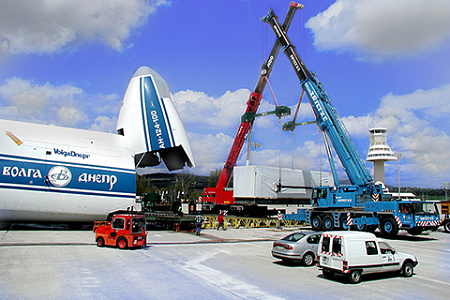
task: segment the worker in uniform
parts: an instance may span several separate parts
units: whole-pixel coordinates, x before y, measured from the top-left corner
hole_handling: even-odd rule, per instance
[[[219,228],[221,227],[225,230],[227,229],[224,226],[224,213],[225,212],[221,211],[219,213],[218,219],[218,223],[217,230],[221,229]]]
[[[196,216],[195,215],[196,229],[196,235],[200,235],[202,224],[202,223],[204,219],[203,215],[202,217],[200,210]]]
[[[282,230],[282,228],[283,214],[279,211],[278,210],[277,221],[278,219],[278,224],[277,228],[278,230]]]

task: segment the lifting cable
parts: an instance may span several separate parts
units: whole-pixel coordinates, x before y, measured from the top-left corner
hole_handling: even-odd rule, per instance
[[[292,169],[294,169],[294,137],[293,132],[295,128],[295,124],[298,113],[301,107],[303,94],[304,94],[304,91],[303,88],[298,102],[296,108],[293,119],[293,121],[292,121],[294,125],[293,129],[291,131],[291,147],[292,165]]]
[[[276,107],[278,107],[279,106],[277,100],[275,96],[272,88],[269,81],[268,77],[266,77],[268,76],[264,77],[264,79],[266,82],[268,86],[270,91]]]
[[[277,187],[278,185],[277,191],[281,191],[281,179],[282,175],[281,164],[281,127],[282,129],[281,122],[281,117],[278,117],[279,129],[279,149],[278,153],[279,159],[279,167],[278,165],[279,171],[279,175],[278,182]],[[275,96],[272,88],[269,81],[268,77],[265,77],[265,80],[268,86],[270,91],[276,107],[280,106],[279,105]]]

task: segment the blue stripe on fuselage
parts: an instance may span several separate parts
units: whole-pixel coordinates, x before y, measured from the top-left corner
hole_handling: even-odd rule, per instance
[[[86,190],[69,190],[64,188],[46,187],[47,188],[42,187],[26,186],[17,184],[4,184],[0,183],[0,190],[4,189],[19,190],[24,191],[24,190],[28,191],[32,191],[46,193],[53,193],[68,194],[88,196],[108,197],[121,198],[127,198],[134,199],[136,194],[132,193],[114,193],[98,192],[94,193]]]
[[[54,191],[86,194],[89,193],[102,193],[110,195],[117,194],[135,194],[136,188],[136,179],[134,170],[124,169],[118,169],[100,166],[76,164],[54,161],[49,161],[41,160],[25,157],[6,155],[0,155],[0,185],[5,186],[17,186],[23,189],[41,189],[43,188]],[[55,174],[50,174],[49,171],[64,167]]]

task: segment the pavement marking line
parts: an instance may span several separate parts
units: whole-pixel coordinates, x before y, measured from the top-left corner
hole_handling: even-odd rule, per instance
[[[214,253],[206,253],[198,257],[188,261],[184,265],[180,266],[185,270],[211,284],[231,294],[240,299],[259,299],[280,300],[284,298],[269,294],[261,290],[261,288],[245,282],[234,277],[226,274],[216,269],[207,266],[201,263],[217,255],[224,253],[230,253],[226,251],[222,250]]]

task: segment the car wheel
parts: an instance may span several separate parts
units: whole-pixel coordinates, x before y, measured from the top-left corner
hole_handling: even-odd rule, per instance
[[[332,216],[328,215],[324,217],[323,222],[323,227],[325,231],[330,231],[334,229],[334,222]]]
[[[98,247],[103,247],[105,246],[105,242],[103,238],[102,237],[98,237],[96,242]]]
[[[398,225],[395,221],[393,217],[387,217],[382,219],[380,229],[383,235],[389,238],[393,238],[397,235],[398,231],[399,230]]]
[[[320,230],[322,226],[322,221],[321,217],[317,215],[312,218],[311,225],[313,230],[316,231]]]
[[[350,273],[348,278],[350,283],[355,284],[360,283],[361,281],[361,271],[357,270],[355,270]]]
[[[122,237],[123,238],[119,238],[117,241],[117,247],[121,249],[126,249],[127,247],[127,241],[126,239]]]
[[[414,269],[413,265],[412,263],[408,261],[409,262],[405,262],[402,268],[402,275],[405,277],[411,277],[413,275]]]
[[[303,255],[302,262],[305,266],[310,266],[314,265],[315,261],[315,255],[313,253],[309,252]]]

